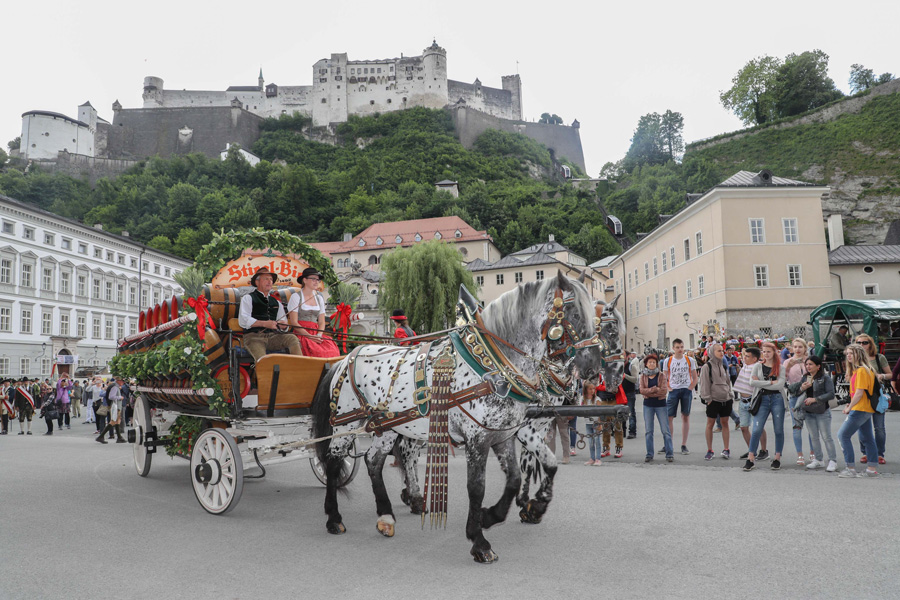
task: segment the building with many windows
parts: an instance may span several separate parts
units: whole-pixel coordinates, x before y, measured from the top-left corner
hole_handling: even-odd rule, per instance
[[[743,170],[699,196],[689,196],[688,204],[617,258],[610,266],[615,274],[615,292],[623,294],[618,305],[627,319],[628,348],[644,345],[669,348],[671,339],[682,338],[689,347],[694,347],[703,328],[717,325],[731,335],[791,336],[804,334],[811,309],[832,299],[832,293],[821,204],[822,196],[829,194],[829,188],[773,176],[768,170],[755,174]]]
[[[0,194],[0,376],[51,376],[54,364],[73,373],[83,366],[103,367],[114,354],[117,340],[137,330],[138,313],[142,310],[182,291],[172,277],[192,262],[146,246],[129,238],[127,232],[117,235],[62,217]]]

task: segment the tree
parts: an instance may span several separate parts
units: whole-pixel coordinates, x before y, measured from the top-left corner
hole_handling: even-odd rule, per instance
[[[3,168],[6,164],[8,160],[8,156],[6,152],[1,149],[0,150],[0,168]]]
[[[464,285],[474,293],[476,288],[472,274],[462,263],[462,257],[453,245],[440,241],[429,241],[404,249],[397,249],[384,255],[382,266],[384,277],[380,290],[379,307],[387,317],[394,309],[403,309],[409,320],[411,327],[420,334],[445,329],[454,322],[459,286]]]
[[[663,115],[652,113],[644,115],[640,118],[629,149],[623,161],[623,168],[630,173],[636,166],[662,164],[681,157],[684,147],[682,135],[683,127],[683,118],[680,113],[667,110]]]
[[[563,119],[554,113],[554,114],[544,112],[541,116],[539,120],[540,123],[543,123],[555,125],[559,125],[563,124]]]
[[[885,72],[880,75],[875,82],[876,85],[880,85],[888,82],[894,80],[894,75],[889,72]]]
[[[725,109],[733,112],[746,125],[765,123],[775,117],[775,102],[772,94],[776,72],[781,65],[781,61],[776,57],[762,56],[751,60],[732,78],[732,87],[728,90],[720,93],[720,101]]]
[[[585,224],[578,233],[566,237],[563,242],[569,249],[587,259],[588,264],[607,256],[620,254],[622,249],[609,231],[606,226]]]
[[[837,89],[834,81],[827,75],[829,56],[819,49],[798,54],[790,53],[775,74],[773,93],[776,113],[782,118],[803,113],[843,97],[843,93]]]
[[[865,68],[862,64],[854,63],[851,67],[849,80],[848,82],[850,87],[851,93],[857,93],[868,89],[875,84],[875,80],[874,70]]]
[[[21,141],[21,136],[18,136],[11,140],[7,143],[8,150],[15,150],[20,149]]]
[[[163,251],[171,253],[173,252],[173,246],[171,240],[167,237],[163,235],[157,235],[150,240],[147,245],[153,248]]]
[[[678,112],[674,112],[670,110],[666,110],[661,119],[660,124],[660,138],[665,149],[671,160],[679,160],[684,152],[684,144],[682,135],[684,124],[683,116]]]

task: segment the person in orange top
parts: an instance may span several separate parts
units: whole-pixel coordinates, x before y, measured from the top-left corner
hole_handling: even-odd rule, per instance
[[[843,450],[846,467],[838,476],[854,478],[863,476],[856,471],[854,452],[851,436],[858,431],[860,440],[865,447],[868,460],[868,467],[865,472],[865,476],[876,477],[879,475],[873,466],[878,460],[877,447],[874,434],[872,417],[874,413],[872,398],[874,391],[875,373],[870,366],[866,351],[863,346],[855,343],[847,346],[844,352],[846,360],[845,372],[851,374],[850,381],[851,402],[842,411],[848,416],[837,434]]]
[[[416,332],[412,330],[408,323],[407,317],[402,309],[396,309],[390,318],[398,324],[393,336],[396,339],[401,339],[417,336]],[[412,342],[401,342],[400,345],[410,345]]]

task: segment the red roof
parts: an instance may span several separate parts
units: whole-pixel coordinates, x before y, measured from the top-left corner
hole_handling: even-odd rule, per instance
[[[475,230],[458,216],[443,217],[374,224],[347,242],[335,242],[315,243],[311,245],[326,255],[373,249],[386,249],[396,247],[408,247],[419,241],[427,241],[438,239],[455,242],[486,240],[493,242],[492,238],[484,231]],[[420,240],[415,239],[418,233]],[[396,241],[399,235],[400,241]]]

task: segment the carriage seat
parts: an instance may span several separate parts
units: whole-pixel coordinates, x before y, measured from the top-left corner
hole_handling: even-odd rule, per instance
[[[322,358],[277,354],[271,354],[262,358],[256,365],[256,375],[258,394],[258,405],[255,410],[257,417],[282,417],[309,414],[320,379],[334,363],[340,361],[341,357]]]

